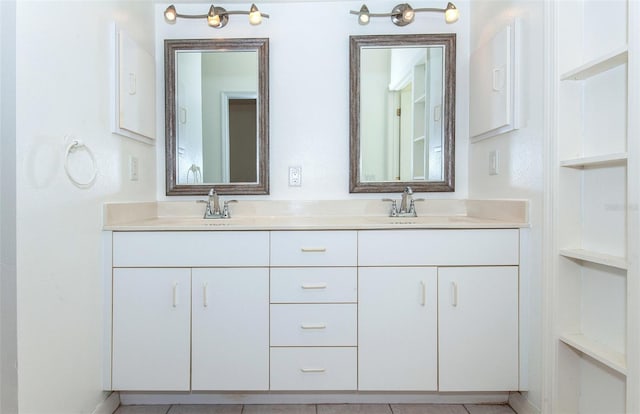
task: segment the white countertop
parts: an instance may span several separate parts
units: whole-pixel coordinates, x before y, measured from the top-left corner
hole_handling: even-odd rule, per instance
[[[418,217],[388,217],[388,204],[377,200],[339,200],[335,201],[242,201],[232,205],[232,219],[202,219],[204,205],[193,202],[108,203],[104,209],[104,230],[113,231],[204,231],[295,230],[356,230],[379,229],[444,229],[519,228],[528,227],[528,202],[523,200],[428,200],[417,205]]]

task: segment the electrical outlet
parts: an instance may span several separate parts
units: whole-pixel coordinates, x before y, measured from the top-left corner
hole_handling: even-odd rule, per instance
[[[129,159],[129,180],[132,181],[138,181],[139,175],[139,163],[138,158],[134,156],[130,156]]]
[[[499,173],[499,154],[497,150],[493,150],[489,152],[489,175],[498,175]]]
[[[297,166],[293,167],[289,167],[289,186],[293,187],[297,187],[301,186],[301,167]]]

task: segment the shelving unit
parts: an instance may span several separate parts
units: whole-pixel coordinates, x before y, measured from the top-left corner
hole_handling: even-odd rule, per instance
[[[630,279],[639,277],[629,258],[630,241],[638,232],[637,221],[631,220],[634,185],[638,186],[638,178],[630,175],[629,170],[637,165],[637,154],[630,151],[630,141],[637,138],[628,121],[640,110],[634,107],[629,79],[629,67],[633,60],[633,43],[627,43],[635,22],[631,17],[633,0],[586,0],[571,2],[557,1],[553,3],[555,62],[554,100],[555,124],[555,156],[557,167],[554,173],[554,235],[556,250],[554,273],[554,331],[555,351],[553,412],[608,413],[635,412],[631,409],[637,406],[637,390],[632,389],[638,375],[636,367],[629,364],[629,353],[637,353],[637,327],[630,323],[630,311],[639,294],[630,288]]]

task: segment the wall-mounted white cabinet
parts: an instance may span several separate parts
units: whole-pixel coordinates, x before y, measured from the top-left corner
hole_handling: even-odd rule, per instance
[[[519,128],[519,71],[518,48],[520,24],[517,19],[509,24],[504,26],[472,53],[470,60],[470,134],[473,140],[478,140],[504,133]]]
[[[112,132],[147,143],[153,143],[156,137],[156,120],[154,108],[155,104],[155,58],[143,48],[126,32],[120,29],[114,24],[112,30],[113,46],[112,105]]]
[[[632,324],[634,317],[629,312],[639,299],[637,291],[630,289],[638,275],[630,266],[630,242],[638,233],[637,222],[632,221],[634,186],[638,186],[638,177],[629,174],[631,167],[636,169],[638,154],[629,151],[636,139],[629,120],[638,115],[637,99],[634,107],[631,72],[633,57],[631,34],[639,21],[631,17],[635,6],[634,1],[615,0],[611,1],[558,1],[553,3],[554,46],[556,51],[554,89],[555,146],[553,154],[557,162],[554,181],[555,204],[553,208],[555,252],[554,286],[557,296],[553,311],[555,316],[554,345],[556,359],[553,410],[559,412],[637,412],[640,407],[636,388],[639,372],[627,364],[637,351],[638,327]]]

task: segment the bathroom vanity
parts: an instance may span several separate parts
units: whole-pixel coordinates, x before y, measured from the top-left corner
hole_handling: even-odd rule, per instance
[[[416,218],[388,218],[380,201],[348,201],[349,206],[327,208],[328,202],[246,202],[234,206],[237,214],[230,220],[203,220],[197,215],[202,208],[183,203],[155,203],[108,205],[105,210],[105,278],[108,324],[105,389],[129,391],[441,391],[474,392],[519,390],[519,259],[521,229],[528,227],[525,201],[485,202],[465,200],[435,201],[421,206],[425,214]]]

